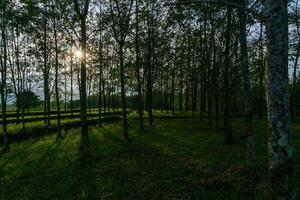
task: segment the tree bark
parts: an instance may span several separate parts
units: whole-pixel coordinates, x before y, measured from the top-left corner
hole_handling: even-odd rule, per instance
[[[126,100],[125,85],[124,68],[124,60],[123,55],[124,57],[123,50],[123,41],[120,41],[119,47],[120,65],[121,84],[121,97],[122,107],[123,125],[123,136],[126,141],[128,138],[128,127],[127,118],[127,114],[126,107],[127,109]]]
[[[291,99],[291,119],[293,123],[295,120],[296,113],[297,95],[296,96],[297,89],[296,85],[297,81],[297,73],[298,63],[300,51],[300,39],[298,42],[296,55],[295,56],[295,61],[293,69],[293,80],[292,84]]]
[[[241,58],[241,62],[243,70],[244,86],[244,93],[245,115],[245,125],[246,147],[246,156],[247,164],[252,168],[254,168],[256,162],[255,151],[255,140],[253,130],[253,124],[252,99],[252,95],[250,77],[249,62],[248,58],[247,35],[247,31],[246,22],[247,24],[246,4],[245,0],[241,0],[241,4],[244,7],[238,10],[239,14],[240,28],[240,36]]]
[[[229,6],[228,8],[227,17],[227,27],[225,39],[225,50],[224,77],[224,120],[225,140],[225,144],[232,144],[233,140],[232,134],[232,130],[230,120],[230,85],[229,81],[230,73],[229,75],[230,61],[230,50],[231,30],[231,26],[232,10]]]
[[[73,68],[74,66],[73,59],[73,51],[71,54],[70,72],[70,85],[71,83],[70,90],[70,102],[71,116],[73,116],[73,70],[74,72]]]
[[[49,132],[51,124],[50,117],[50,102],[49,75],[48,57],[47,44],[47,20],[45,16],[44,17],[44,22],[43,27],[44,25],[43,43],[44,47],[43,48],[43,62],[44,67],[43,71],[44,81],[44,120],[46,132]]]
[[[2,41],[3,55],[0,56],[4,58],[1,58],[1,80],[0,93],[1,97],[2,117],[2,132],[4,140],[4,145],[2,151],[3,152],[7,152],[9,149],[9,145],[7,129],[6,115],[7,97],[7,86],[6,82],[7,76],[7,46],[6,27],[6,10],[7,2],[5,2],[4,5],[2,12],[2,32],[1,37],[2,35]]]
[[[152,125],[154,120],[152,110],[153,102],[152,95],[152,49],[153,39],[152,35],[154,30],[153,19],[153,13],[152,13],[154,5],[152,5],[151,14],[150,12],[149,14],[150,10],[148,10],[147,24],[147,35],[148,39],[147,44],[147,78],[147,83],[146,81],[147,87],[147,108],[149,120],[149,124]]]
[[[262,119],[263,117],[263,86],[263,82],[265,73],[264,66],[265,68],[264,63],[266,62],[264,62],[263,45],[263,25],[261,22],[260,35],[260,47],[259,52],[260,56],[259,71],[259,118]]]
[[[136,69],[137,83],[138,101],[138,109],[140,124],[140,131],[144,131],[144,126],[143,111],[143,107],[142,90],[140,72],[139,52],[139,14],[139,5],[138,0],[136,0],[136,36],[135,40],[136,58]]]
[[[266,91],[269,128],[269,144],[268,148],[269,156],[269,162],[270,184],[273,199],[296,199],[295,186],[293,172],[293,149],[291,144],[292,130],[290,116],[289,96],[288,91],[289,86],[288,81],[288,20],[287,1],[283,0],[267,0],[265,5],[267,16],[266,24],[267,32],[267,48],[268,52],[267,56],[266,79]]]
[[[62,138],[61,129],[61,123],[60,110],[60,106],[59,89],[58,83],[59,69],[59,62],[58,57],[59,51],[58,47],[57,30],[56,18],[54,15],[53,22],[54,39],[55,47],[55,88],[56,98],[57,116],[57,139],[61,139]],[[53,4],[53,13],[55,10],[55,8]],[[55,15],[55,13],[52,14]]]
[[[80,76],[80,83],[81,87],[80,92],[80,101],[81,121],[81,147],[85,155],[90,155],[90,148],[88,131],[87,112],[87,108],[86,96],[87,98],[86,89],[86,43],[87,39],[86,34],[86,24],[85,19],[81,19],[81,50],[83,53],[83,57],[81,61]]]
[[[81,138],[80,149],[81,149],[84,156],[90,156],[90,150],[89,135],[88,131],[87,110],[87,105],[86,78],[86,65],[87,59],[86,55],[87,45],[86,21],[86,20],[89,8],[89,0],[85,0],[84,5],[83,12],[80,11],[79,4],[78,0],[74,0],[74,2],[75,10],[80,19],[81,36],[80,41],[80,47],[83,55],[81,59],[80,72],[80,108],[81,130]]]

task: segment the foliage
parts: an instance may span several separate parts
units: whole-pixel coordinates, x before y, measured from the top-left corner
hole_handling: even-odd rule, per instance
[[[36,108],[40,105],[41,105],[42,101],[41,102],[40,97],[33,92],[31,91],[24,91],[20,93],[19,92],[18,97],[20,102],[20,106],[25,109],[29,109]]]

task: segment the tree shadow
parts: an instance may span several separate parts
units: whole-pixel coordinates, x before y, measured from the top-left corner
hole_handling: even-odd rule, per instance
[[[234,153],[234,149],[228,150],[218,146],[216,134],[211,135],[206,126],[187,127],[184,122],[178,121],[166,124],[162,124],[158,121],[155,127],[151,127],[151,133],[139,134],[139,127],[135,125],[130,129],[130,141],[122,140],[121,124],[107,125],[91,129],[90,137],[92,154],[91,158],[82,157],[78,149],[78,133],[72,144],[66,144],[70,141],[69,137],[58,142],[52,141],[46,148],[43,143],[27,147],[25,155],[32,153],[39,154],[29,163],[23,159],[21,176],[4,187],[5,195],[12,195],[20,191],[19,197],[23,199],[177,199],[214,199],[212,194],[205,196],[210,189],[218,193],[219,197],[230,199],[232,193],[238,194],[239,190],[234,188],[233,176],[228,175],[231,164],[223,162]],[[214,187],[214,183],[223,187]],[[217,162],[211,158],[216,156]],[[21,196],[23,191],[27,196]],[[74,145],[76,150],[70,149]]]

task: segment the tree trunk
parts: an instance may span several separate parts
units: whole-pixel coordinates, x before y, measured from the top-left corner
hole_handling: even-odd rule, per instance
[[[171,90],[171,101],[172,115],[176,114],[175,113],[175,75],[176,59],[176,54],[175,57],[175,62],[173,67],[171,77],[172,75],[171,80],[172,87]]]
[[[124,41],[120,41],[119,46],[120,65],[121,90],[121,97],[122,107],[123,125],[123,136],[126,141],[128,138],[128,130],[127,115],[126,106],[127,108],[126,101],[126,97],[125,84],[124,67],[124,60],[123,55],[124,57],[123,51]]]
[[[87,38],[86,33],[86,23],[85,18],[81,20],[81,39],[80,43],[81,49],[83,56],[81,60],[80,75],[80,106],[81,126],[81,144],[80,146],[82,150],[84,155],[89,156],[90,154],[90,148],[88,131],[87,110],[87,104],[86,100],[87,96],[86,91],[86,45]]]
[[[54,33],[55,51],[55,89],[56,97],[57,115],[57,139],[61,139],[62,138],[61,131],[61,125],[60,108],[59,89],[58,83],[59,69],[59,63],[58,56],[59,52],[58,45],[57,34],[56,19],[54,16],[53,23]],[[54,4],[53,6],[53,12],[54,10]]]
[[[73,60],[73,53],[71,53],[71,62],[70,66],[71,64],[70,69],[70,80],[71,78],[70,82],[71,86],[70,87],[70,103],[71,115],[73,118],[73,66],[74,68],[73,63],[74,65]]]
[[[297,89],[296,85],[297,81],[297,73],[298,63],[300,51],[300,39],[298,42],[297,51],[295,56],[295,60],[293,72],[293,81],[292,85],[291,100],[291,119],[293,123],[295,120],[296,114],[296,110],[297,98],[296,100],[297,94]]]
[[[50,98],[49,73],[48,59],[47,42],[47,20],[48,19],[44,18],[44,33],[43,37],[44,47],[43,51],[44,67],[44,89],[44,110],[45,120],[44,118],[46,132],[48,133],[50,130],[51,123],[50,114]]]
[[[140,71],[139,53],[139,13],[138,15],[139,9],[139,5],[138,0],[136,0],[136,36],[135,40],[136,58],[136,69],[137,83],[138,101],[138,109],[140,124],[140,131],[144,131],[144,127],[143,110],[143,104],[141,84]]]
[[[64,76],[64,111],[66,114],[67,110],[67,74],[65,71]]]
[[[88,130],[87,111],[87,104],[86,99],[87,101],[86,84],[86,74],[87,52],[87,41],[86,24],[86,20],[89,8],[89,0],[84,1],[84,5],[83,12],[80,11],[79,4],[78,0],[74,0],[74,2],[75,10],[80,19],[81,36],[80,41],[80,47],[83,55],[81,59],[80,76],[80,108],[81,130],[81,134],[80,149],[81,149],[84,156],[88,157],[91,155],[90,150],[90,146]]]
[[[80,102],[81,122],[81,150],[82,148],[84,154],[86,155],[90,155],[90,148],[88,131],[87,110],[86,106],[87,108],[86,96],[87,98],[86,89],[86,48],[86,43],[87,39],[86,32],[86,23],[85,19],[81,19],[81,50],[83,53],[83,58],[81,59],[80,78]]]
[[[179,86],[179,111],[182,115],[183,111],[183,74],[182,65],[180,65],[180,71]]]
[[[233,141],[232,132],[230,120],[230,86],[229,79],[230,57],[230,50],[231,30],[231,26],[232,10],[229,6],[228,8],[227,17],[227,25],[225,47],[225,54],[224,73],[224,120],[225,140],[225,144],[232,144]]]
[[[255,153],[255,140],[253,130],[253,120],[252,103],[251,98],[252,94],[251,89],[250,75],[249,64],[248,56],[247,37],[247,30],[246,26],[247,20],[247,16],[245,8],[246,8],[246,4],[245,0],[242,0],[241,3],[243,7],[243,9],[239,9],[240,32],[240,36],[241,58],[241,63],[243,68],[244,86],[244,93],[245,115],[245,127],[246,145],[247,147],[246,152],[247,156],[246,157],[247,163],[252,169],[255,165],[256,160]]]
[[[102,88],[102,45],[102,41],[100,41],[100,51],[99,49],[100,53],[99,60],[100,61],[99,68],[99,73],[98,88],[99,88],[98,95],[98,108],[99,122],[101,125],[102,111],[102,91],[103,93]]]
[[[9,145],[7,129],[6,115],[7,97],[7,87],[6,83],[7,73],[7,49],[6,26],[6,19],[5,21],[6,15],[6,3],[4,3],[4,7],[2,12],[2,41],[3,55],[0,55],[3,56],[3,60],[1,57],[1,81],[0,92],[1,97],[2,117],[2,132],[4,140],[4,145],[2,150],[3,152],[7,152],[9,149]]]
[[[268,52],[267,56],[266,83],[266,89],[269,129],[269,162],[270,184],[273,199],[296,199],[295,186],[293,172],[293,149],[291,144],[292,130],[290,118],[289,97],[288,90],[289,86],[288,81],[288,20],[287,1],[283,0],[266,0],[266,10],[268,14],[266,19],[267,25],[267,46]]]
[[[263,89],[264,71],[264,63],[263,48],[263,25],[261,22],[260,35],[260,48],[259,52],[260,56],[259,71],[259,118],[262,119],[263,117]]]

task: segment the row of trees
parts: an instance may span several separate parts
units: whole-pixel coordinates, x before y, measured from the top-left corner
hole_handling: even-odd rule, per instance
[[[60,116],[61,102],[64,98],[67,105],[67,97],[73,110],[73,100],[80,98],[81,138],[81,150],[86,157],[90,155],[87,112],[88,97],[97,96],[100,122],[103,105],[106,105],[107,97],[120,97],[123,120],[123,139],[128,139],[128,123],[127,119],[128,97],[135,99],[133,107],[138,111],[141,131],[144,131],[144,110],[147,111],[150,126],[154,123],[153,108],[174,112],[192,111],[193,116],[198,115],[201,120],[205,119],[219,127],[223,118],[225,143],[229,144],[233,143],[231,118],[235,115],[245,113],[245,132],[247,147],[247,163],[254,168],[255,164],[255,144],[252,119],[255,111],[262,119],[264,111],[268,111],[270,136],[269,145],[271,183],[274,196],[279,199],[291,197],[295,194],[293,190],[291,132],[289,99],[288,58],[288,23],[287,2],[283,0],[251,1],[235,1],[211,0],[165,2],[161,0],[81,0],[66,1],[62,0],[29,0],[17,1],[1,0],[1,86],[2,124],[5,152],[9,149],[8,136],[6,124],[6,111],[7,99],[11,90],[16,101],[17,118],[24,117],[24,108],[22,103],[22,91],[34,91],[43,97],[45,130],[49,132],[51,124],[50,115],[51,96],[55,98],[58,124],[57,139],[61,138]],[[294,64],[292,92],[292,117],[296,114],[299,44],[299,32],[292,30],[298,30],[298,1],[291,4],[291,35],[293,39],[290,44]],[[264,74],[266,74],[266,93],[264,93]]]

